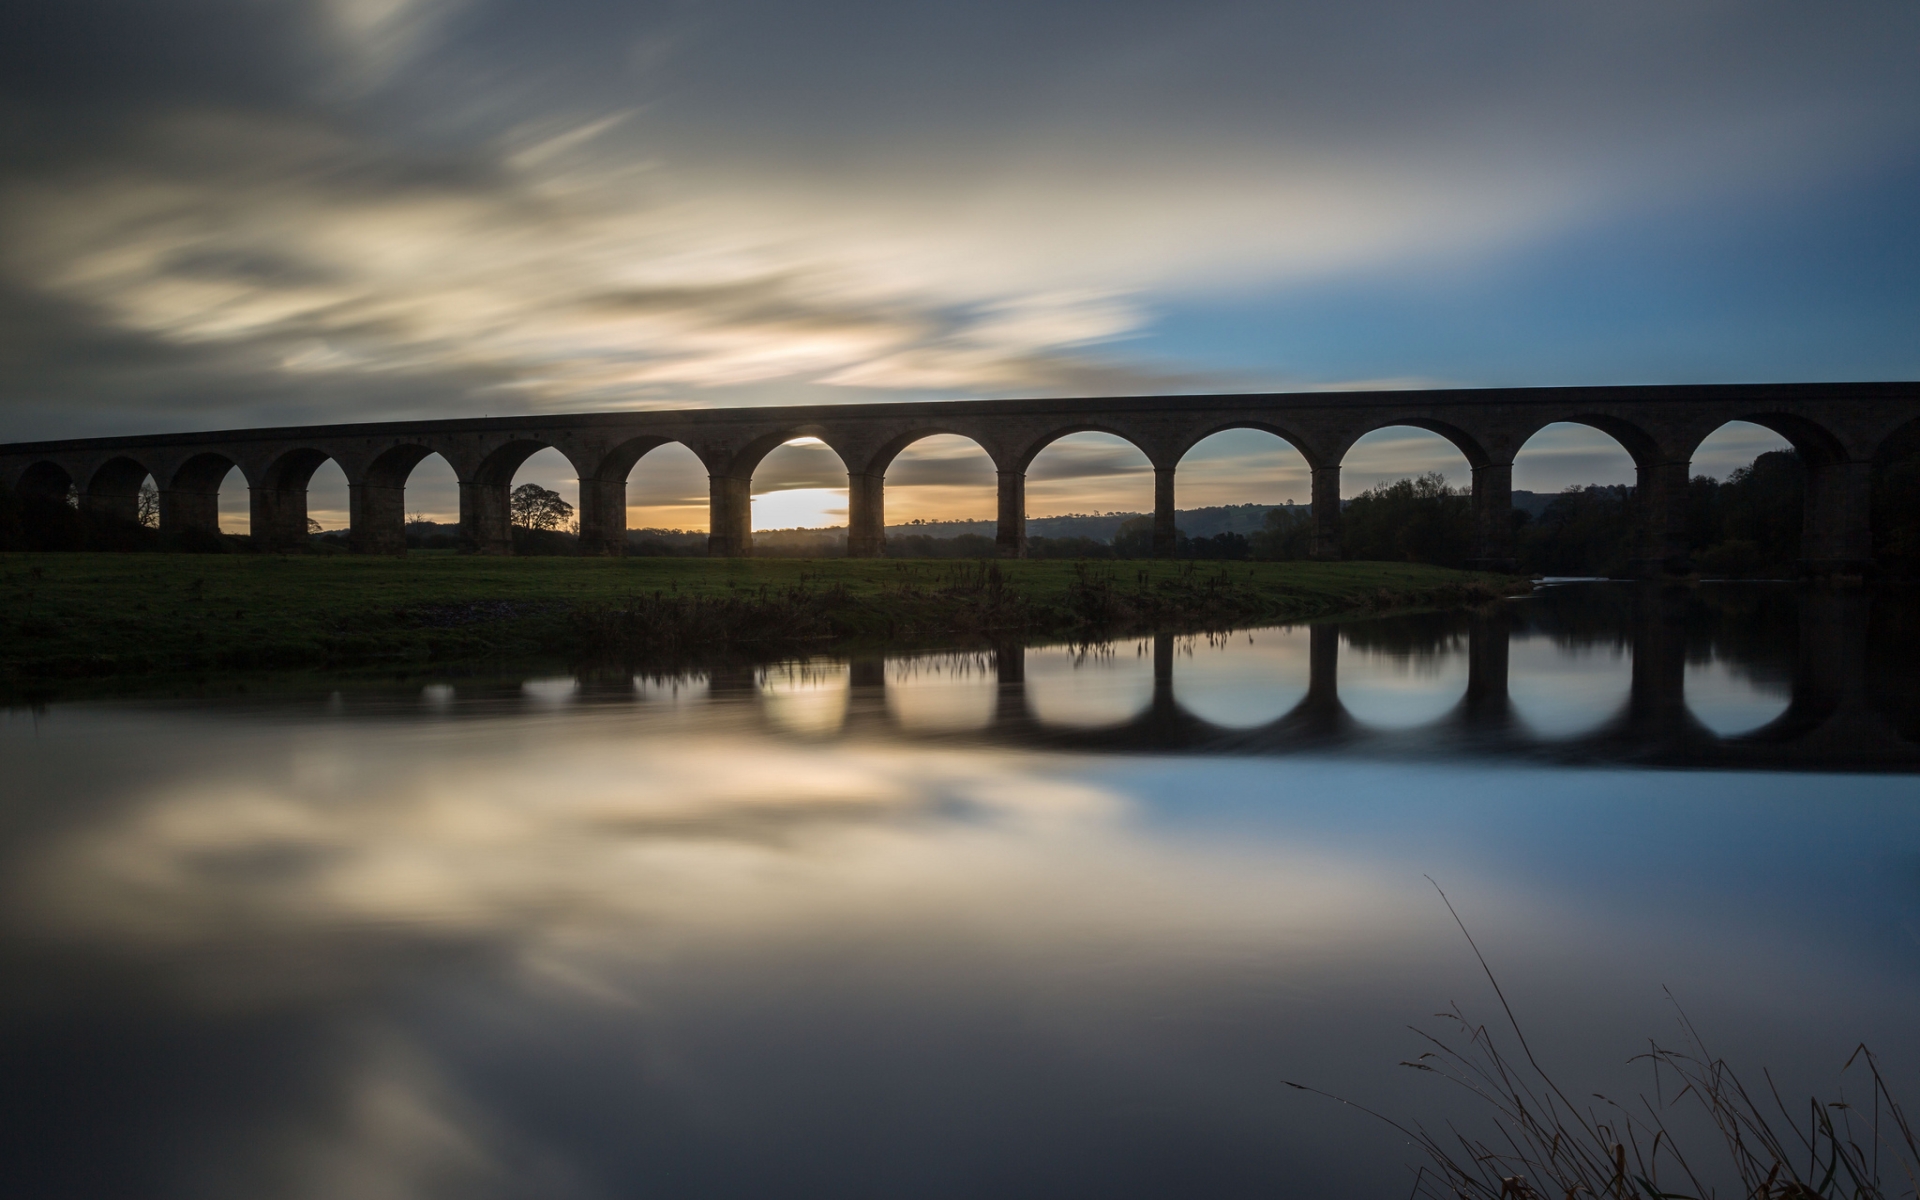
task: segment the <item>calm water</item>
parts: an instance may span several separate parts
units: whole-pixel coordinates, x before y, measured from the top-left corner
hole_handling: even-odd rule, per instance
[[[1829,1086],[1853,1044],[1868,1040],[1920,1105],[1920,712],[1911,598],[1726,586],[1664,596],[1620,584],[1557,588],[1493,611],[976,655],[812,661],[710,676],[561,678],[237,701],[74,704],[9,712],[0,728],[0,1129],[7,1194],[34,1197],[1403,1196],[1409,1152],[1363,1116],[1283,1086],[1300,1079],[1408,1119],[1467,1114],[1433,1079],[1396,1066],[1449,1001],[1491,1020],[1494,1000],[1429,881],[1442,884],[1488,954],[1548,1065],[1575,1091],[1637,1092],[1650,1082],[1624,1060],[1676,1028],[1667,987],[1721,1053],[1800,1090]]]

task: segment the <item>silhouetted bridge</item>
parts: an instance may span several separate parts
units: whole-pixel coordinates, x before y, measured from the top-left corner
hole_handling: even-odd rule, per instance
[[[885,472],[899,453],[921,437],[954,433],[980,444],[998,470],[998,548],[1003,557],[1025,555],[1025,472],[1042,449],[1061,437],[1090,430],[1118,435],[1142,450],[1155,471],[1154,549],[1161,556],[1174,551],[1176,471],[1185,453],[1206,437],[1231,429],[1263,429],[1293,444],[1312,470],[1313,556],[1340,558],[1340,468],[1347,451],[1367,432],[1397,425],[1431,430],[1456,445],[1472,467],[1478,565],[1494,570],[1512,566],[1511,479],[1514,456],[1541,428],[1561,421],[1587,425],[1615,437],[1636,464],[1637,568],[1644,575],[1686,570],[1685,503],[1692,456],[1705,437],[1729,421],[1748,421],[1778,432],[1798,449],[1808,470],[1802,558],[1812,574],[1856,574],[1870,564],[1870,475],[1875,456],[1920,415],[1920,383],[1813,384],[1484,389],[865,404],[630,412],[375,423],[0,444],[0,481],[26,492],[77,493],[88,510],[132,520],[146,476],[159,487],[162,531],[218,530],[218,487],[236,466],[248,481],[253,538],[268,549],[290,549],[306,543],[306,487],[317,467],[333,459],[349,480],[351,546],[362,554],[404,551],[405,485],[411,470],[429,455],[440,454],[459,477],[461,542],[473,553],[510,553],[509,490],[515,471],[531,455],[550,446],[565,455],[578,474],[582,549],[612,555],[625,551],[626,478],[648,452],[675,442],[692,450],[710,474],[710,554],[751,554],[750,481],[761,459],[788,440],[814,436],[836,451],[849,472],[849,556],[870,558],[883,552]]]

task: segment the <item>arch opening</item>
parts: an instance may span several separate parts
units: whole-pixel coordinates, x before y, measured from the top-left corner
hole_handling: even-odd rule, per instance
[[[506,489],[508,533],[513,554],[537,556],[569,555],[579,553],[579,510],[580,486],[576,469],[562,452],[543,443],[515,443],[495,453],[480,470],[481,486],[499,481]]]
[[[1627,575],[1638,549],[1637,489],[1640,468],[1632,451],[1614,431],[1586,422],[1556,422],[1537,431],[1523,443],[1513,462],[1510,520],[1517,564],[1525,572],[1552,577]]]
[[[1084,430],[1054,438],[1029,460],[1026,473],[1027,555],[1034,558],[1147,557],[1152,549],[1155,471],[1144,452],[1132,442],[1111,432]]]
[[[837,453],[817,437],[796,434],[775,447],[758,460],[749,482],[750,524],[755,555],[783,557],[838,557],[846,553],[850,503],[847,468]]]
[[[1356,440],[1341,461],[1341,536],[1345,557],[1356,560],[1419,562],[1452,567],[1465,566],[1479,542],[1472,491],[1472,462],[1459,444],[1434,430],[1399,424],[1374,430]]]
[[[404,502],[400,509],[403,548],[407,550],[433,550],[448,552],[460,549],[460,487],[457,474],[449,461],[437,452],[423,452],[411,460],[400,477],[399,488],[404,493]]]
[[[1795,452],[1796,448],[1792,440],[1775,430],[1751,421],[1737,420],[1722,424],[1700,442],[1692,453],[1691,474],[1725,482],[1735,471],[1751,467],[1755,459],[1766,453]]]
[[[254,532],[247,479],[237,465],[230,468],[217,486],[219,521],[219,531],[224,534],[238,536],[249,536]]]
[[[1711,578],[1785,578],[1793,575],[1804,552],[1809,493],[1809,454],[1780,431],[1748,421],[1730,421],[1717,428],[1695,447],[1687,497],[1687,549],[1701,575]]]
[[[705,555],[710,527],[710,486],[706,467],[690,448],[679,442],[667,442],[643,450],[625,476],[625,552],[648,555],[673,554]]]
[[[1312,471],[1306,459],[1295,444],[1279,434],[1261,427],[1241,426],[1217,431],[1195,443],[1180,459],[1177,481],[1175,556],[1214,559],[1305,559],[1311,552]]]
[[[1436,430],[1405,424],[1377,428],[1355,440],[1340,460],[1343,500],[1355,499],[1361,492],[1397,481],[1434,473],[1442,476],[1448,487],[1461,488],[1471,485],[1472,462],[1465,448]]]
[[[938,433],[920,436],[903,447],[884,468],[886,554],[891,557],[993,557],[996,552],[998,477],[995,463],[979,443],[963,435]]]
[[[344,537],[350,525],[349,485],[345,472],[336,461],[329,457],[317,466],[306,483],[306,515],[308,519],[307,533],[333,537],[336,541]]]

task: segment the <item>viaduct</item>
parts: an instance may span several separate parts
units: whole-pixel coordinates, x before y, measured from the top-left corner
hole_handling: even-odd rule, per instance
[[[542,448],[557,448],[578,471],[581,542],[587,552],[619,555],[625,547],[626,478],[648,452],[673,442],[687,446],[710,474],[710,554],[751,555],[750,480],[763,457],[790,439],[815,436],[836,451],[849,472],[849,556],[876,557],[884,545],[884,477],[893,458],[918,439],[938,434],[964,435],[983,447],[998,471],[998,549],[1005,558],[1025,555],[1025,477],[1030,462],[1055,439],[1084,430],[1115,434],[1142,450],[1155,471],[1154,553],[1172,555],[1177,467],[1187,451],[1209,435],[1240,427],[1269,431],[1295,446],[1312,469],[1313,556],[1340,558],[1340,470],[1343,456],[1366,432],[1401,425],[1431,430],[1456,445],[1472,467],[1478,567],[1510,569],[1514,559],[1510,498],[1513,459],[1530,437],[1549,424],[1572,421],[1615,437],[1637,465],[1637,573],[1650,576],[1687,571],[1685,501],[1693,451],[1711,432],[1732,420],[1750,421],[1778,432],[1798,449],[1809,470],[1801,563],[1808,573],[1854,575],[1870,567],[1870,475],[1875,457],[1920,417],[1920,382],[1418,390],[870,404],[655,411],[370,423],[0,444],[0,482],[25,492],[76,494],[89,511],[132,520],[141,483],[151,474],[159,489],[162,530],[217,530],[218,486],[235,466],[248,480],[253,538],[272,550],[306,543],[306,484],[322,462],[336,460],[350,482],[351,547],[368,555],[404,552],[405,481],[418,462],[437,452],[460,480],[460,529],[465,548],[480,554],[510,554],[508,494],[517,467]]]

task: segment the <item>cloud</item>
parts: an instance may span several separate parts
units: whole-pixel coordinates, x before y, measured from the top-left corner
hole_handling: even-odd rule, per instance
[[[901,487],[982,487],[991,489],[996,486],[996,468],[985,450],[971,440],[957,435],[941,435],[914,443],[901,453],[887,469],[886,480],[890,492]]]
[[[1028,472],[1029,479],[1037,481],[1086,479],[1151,473],[1152,467],[1141,450],[1115,435],[1082,432],[1053,442],[1036,456]]]
[[[325,0],[268,7],[216,0],[160,18],[147,5],[82,0],[21,7],[0,53],[0,286],[9,298],[7,421],[20,435],[140,426],[832,399],[1222,390],[1299,382],[1279,360],[1250,369],[1154,359],[1130,345],[1166,302],[1381,272],[1418,273],[1631,212],[1719,198],[1728,203],[1886,161],[1920,132],[1920,88],[1905,54],[1920,26],[1911,6],[1865,4],[1818,15],[1788,3],[1578,6],[1213,4],[1187,8],[971,5],[961,12],[731,3],[678,10],[558,0],[535,11],[485,0]]]

